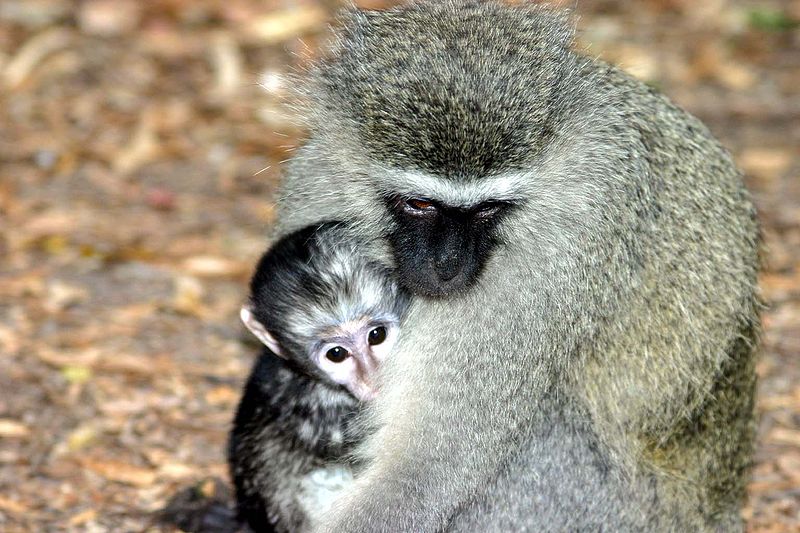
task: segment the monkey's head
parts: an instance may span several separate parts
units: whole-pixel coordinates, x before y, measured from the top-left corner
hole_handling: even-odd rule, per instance
[[[319,192],[310,191],[298,201],[315,202],[312,194],[318,194],[322,209],[329,209],[331,196],[341,194],[340,216],[358,225],[376,241],[382,240],[392,252],[389,263],[396,268],[399,283],[417,295],[440,297],[468,290],[478,279],[498,247],[508,243],[505,221],[515,215],[517,205],[551,201],[553,191],[538,195],[529,173],[546,151],[560,117],[556,99],[563,98],[562,79],[575,65],[569,50],[573,29],[559,16],[542,15],[541,7],[501,8],[489,2],[442,2],[418,11],[407,6],[394,9],[390,17],[382,13],[356,12],[345,21],[332,55],[318,65],[309,93],[315,104],[309,116],[312,134],[308,147],[296,157],[295,172],[325,172]],[[517,42],[522,24],[534,42]],[[458,16],[441,16],[441,10],[459,9]],[[490,15],[497,19],[491,27],[481,21]],[[282,209],[291,209],[291,199],[283,203]]]
[[[264,254],[252,279],[250,302],[242,308],[241,317],[246,326],[274,353],[308,374],[328,382],[341,385],[361,401],[371,400],[377,394],[378,374],[381,363],[389,353],[399,334],[399,322],[407,304],[407,297],[391,279],[387,270],[368,260],[360,253],[359,244],[351,239],[341,225],[328,223],[304,229],[283,238]]]

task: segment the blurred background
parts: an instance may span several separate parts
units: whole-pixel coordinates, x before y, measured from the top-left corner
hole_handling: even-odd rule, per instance
[[[256,349],[236,318],[252,265],[267,244],[280,166],[303,135],[282,103],[288,89],[280,75],[314,59],[338,2],[318,0],[0,0],[0,531],[169,531],[157,515],[179,493],[188,501],[226,498],[225,435]],[[770,306],[765,316],[764,355],[760,363],[760,440],[746,514],[751,532],[800,531],[800,101],[800,0],[654,0],[620,1],[577,1],[579,45],[586,53],[616,62],[701,118],[734,154],[759,205],[767,245],[763,292]],[[380,9],[392,2],[373,0],[359,4]]]

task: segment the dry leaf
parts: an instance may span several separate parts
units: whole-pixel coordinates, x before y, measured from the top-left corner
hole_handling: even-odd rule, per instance
[[[22,337],[14,328],[3,326],[5,325],[0,324],[0,353],[11,355],[16,355],[22,347]]]
[[[231,387],[223,386],[219,386],[207,392],[205,396],[206,402],[212,405],[227,405],[234,406],[239,401],[240,391]]]
[[[224,98],[231,97],[241,89],[243,84],[242,80],[243,60],[238,43],[229,32],[216,32],[211,39],[211,63],[214,69],[215,77],[215,85],[212,91],[218,96]]]
[[[91,366],[100,356],[100,351],[96,348],[92,347],[81,351],[58,351],[46,346],[40,346],[36,353],[39,358],[46,363],[55,367],[76,366]]]
[[[787,171],[793,161],[793,157],[789,151],[785,149],[761,147],[763,148],[748,148],[743,151],[738,158],[738,161],[743,170],[750,174],[763,179],[772,180],[779,178],[781,174]]]
[[[98,435],[98,431],[94,424],[91,423],[80,426],[72,431],[67,437],[66,444],[66,451],[73,452],[83,449],[95,441]]]
[[[241,275],[249,270],[250,266],[246,264],[219,256],[202,255],[188,258],[183,262],[183,269],[193,276],[213,278],[216,277],[235,277]]]
[[[86,459],[80,462],[84,467],[105,478],[114,481],[138,487],[146,487],[152,485],[156,479],[156,472],[150,469],[140,467],[118,461],[102,461]]]
[[[715,70],[716,78],[723,84],[733,90],[742,91],[752,87],[757,83],[758,79],[751,69],[741,64],[724,61],[718,64]]]
[[[68,519],[68,525],[74,527],[82,525],[97,518],[99,512],[95,509],[88,509],[74,515]]]
[[[160,152],[158,140],[154,128],[154,116],[152,111],[145,111],[132,137],[127,146],[120,150],[114,159],[112,165],[116,173],[126,175],[131,173],[143,165],[150,162],[156,158]]]
[[[56,27],[45,31],[33,37],[22,46],[14,57],[9,60],[2,73],[6,86],[13,89],[21,85],[41,61],[50,54],[65,47],[70,43],[71,37],[70,32],[62,28]]]
[[[97,360],[94,367],[98,370],[109,372],[119,372],[147,376],[167,374],[174,370],[174,363],[167,358],[161,357],[156,358],[149,356],[121,353],[105,353],[102,357]]]
[[[75,304],[85,301],[88,297],[89,293],[85,288],[58,280],[54,280],[49,283],[45,297],[44,306],[45,310],[51,313],[56,313],[65,309]]]
[[[30,434],[30,430],[26,425],[11,419],[0,419],[0,437],[9,438],[17,438],[26,437]]]
[[[198,279],[188,276],[179,276],[175,278],[175,291],[172,302],[173,309],[181,313],[197,316],[202,316],[205,311],[203,304],[204,289],[202,284]]]
[[[642,47],[631,45],[619,45],[616,49],[613,59],[617,63],[627,72],[641,80],[648,81],[652,81],[658,77],[658,64],[650,51]]]
[[[80,5],[78,13],[78,22],[82,31],[90,35],[113,36],[130,32],[138,26],[141,15],[140,3],[134,0],[84,0]]]
[[[85,383],[91,379],[92,375],[91,369],[85,366],[77,366],[69,365],[61,368],[61,374],[69,384],[81,384]]]
[[[763,411],[771,411],[777,409],[783,409],[792,408],[796,405],[800,405],[800,401],[795,395],[778,395],[774,396],[766,396],[759,399],[757,403],[759,409]]]
[[[800,269],[797,272],[776,274],[772,273],[763,274],[760,278],[760,284],[766,298],[771,301],[787,298],[791,293],[800,293]]]
[[[14,514],[18,514],[20,515],[29,513],[29,508],[24,504],[11,499],[0,495],[0,510]]]
[[[33,239],[55,234],[63,234],[74,231],[77,226],[78,217],[73,212],[58,210],[54,209],[32,217],[25,223],[24,228],[27,237]]]
[[[791,479],[800,486],[800,452],[794,451],[796,452],[788,452],[778,457],[777,462],[779,468],[782,473]]]
[[[117,398],[104,402],[99,406],[101,411],[108,416],[115,418],[127,418],[133,415],[144,412],[148,407],[147,402],[142,398]]]
[[[0,284],[0,297],[9,298],[22,298],[26,296],[41,297],[46,291],[46,282],[41,271],[30,271],[14,277],[9,276],[3,278]]]
[[[244,35],[263,44],[277,44],[312,31],[318,30],[327,20],[327,13],[318,6],[309,5],[275,12],[255,18],[244,27]]]
[[[192,465],[178,462],[169,462],[161,465],[158,471],[159,476],[171,479],[181,479],[190,478],[196,475],[196,467]]]
[[[122,325],[128,326],[135,325],[141,320],[151,316],[156,312],[157,305],[149,302],[147,303],[140,303],[117,307],[111,309],[109,318],[111,322]]]
[[[769,432],[766,438],[768,442],[779,444],[788,444],[796,447],[800,447],[800,430],[789,429],[787,428],[776,427]]]

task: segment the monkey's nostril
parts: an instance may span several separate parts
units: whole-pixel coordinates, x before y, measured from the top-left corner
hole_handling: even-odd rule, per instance
[[[438,276],[441,281],[449,281],[456,277],[461,270],[459,262],[451,259],[450,260],[436,261],[433,265]]]

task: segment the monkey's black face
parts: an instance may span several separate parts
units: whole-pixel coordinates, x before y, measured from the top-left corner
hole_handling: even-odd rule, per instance
[[[511,202],[487,201],[471,207],[452,207],[433,200],[418,198],[392,197],[386,201],[396,221],[395,229],[389,236],[397,264],[397,274],[402,285],[413,293],[434,297],[440,297],[466,290],[478,279],[485,264],[498,241],[495,229],[503,216],[512,206]]]

